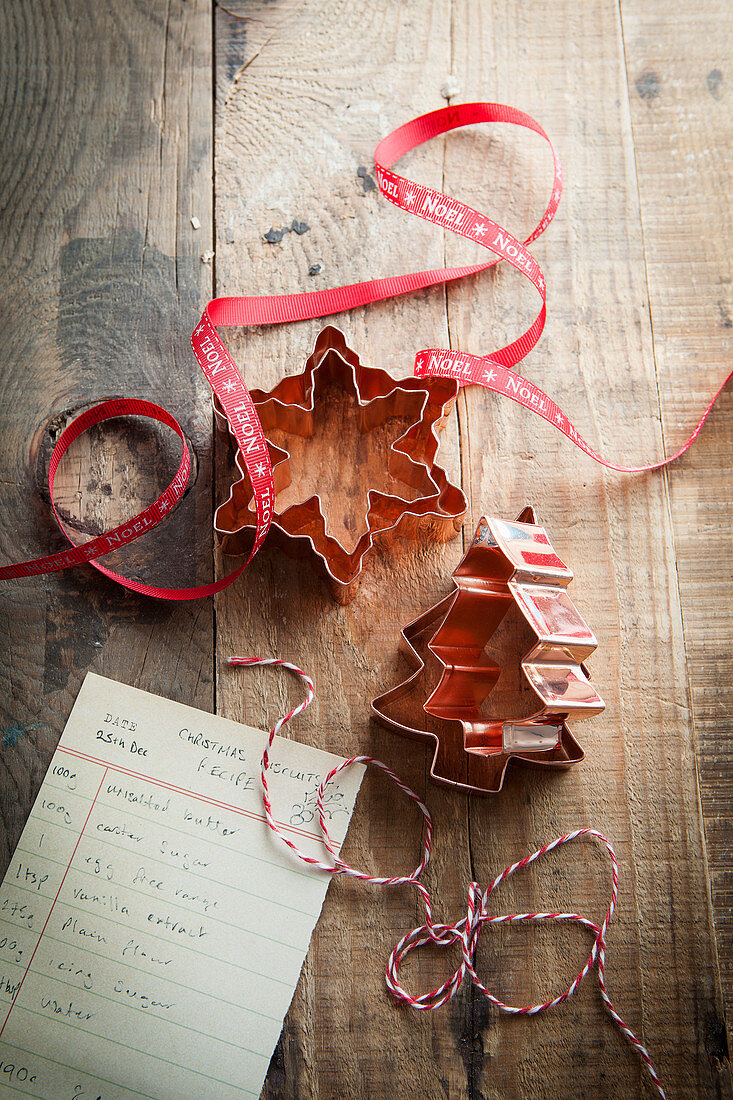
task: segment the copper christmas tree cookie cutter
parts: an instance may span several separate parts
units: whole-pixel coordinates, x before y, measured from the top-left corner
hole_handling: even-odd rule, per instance
[[[439,444],[438,433],[455,402],[459,386],[453,379],[394,379],[384,370],[362,365],[338,328],[328,325],[319,335],[302,373],[285,377],[271,391],[251,390],[251,395],[266,434],[273,468],[275,495],[271,538],[293,558],[315,556],[328,581],[335,600],[345,605],[355,597],[365,558],[376,542],[385,547],[401,536],[425,537],[444,542],[458,535],[467,504],[464,494],[435,462]],[[400,483],[408,492],[383,492],[368,484],[362,491],[365,502],[360,531],[347,546],[345,537],[335,537],[320,491],[303,500],[278,508],[278,495],[286,494],[293,480],[290,451],[281,445],[285,436],[311,439],[316,431],[320,396],[331,386],[340,389],[352,398],[361,435],[366,437],[396,418],[410,424],[390,445],[384,459],[385,476]],[[240,477],[231,486],[229,497],[216,511],[214,525],[225,554],[244,554],[249,548],[255,523],[251,485],[238,449],[235,460]],[[226,419],[215,401],[215,413],[221,426],[228,429]],[[337,439],[333,442],[333,464],[338,463]]]
[[[590,717],[601,712],[606,706],[589,681],[583,661],[597,648],[597,641],[568,596],[567,587],[574,575],[553,549],[544,529],[536,523],[533,509],[526,508],[515,523],[483,516],[470,547],[453,573],[454,590],[402,630],[407,658],[415,670],[407,680],[373,700],[372,709],[379,721],[397,733],[433,744],[431,778],[444,784],[482,793],[499,792],[509,764],[513,760],[553,769],[569,767],[585,756],[566,724],[568,720]],[[541,703],[540,709],[528,718],[485,719],[480,708],[499,678],[500,668],[484,653],[487,642],[513,605],[517,606],[538,641],[520,662],[524,676]],[[426,664],[431,664],[437,684],[426,699]]]

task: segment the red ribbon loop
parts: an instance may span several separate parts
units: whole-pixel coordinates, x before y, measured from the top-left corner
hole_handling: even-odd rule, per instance
[[[442,108],[411,120],[382,139],[374,152],[378,187],[388,200],[401,209],[483,245],[493,255],[484,263],[401,275],[315,292],[278,296],[217,298],[209,302],[191,338],[194,354],[226,414],[252,484],[256,510],[256,530],[251,554],[236,571],[213,584],[189,589],[162,589],[129,580],[95,563],[94,559],[128,542],[155,526],[184,490],[176,488],[184,467],[187,478],[191,463],[185,444],[181,468],[166,493],[134,520],[74,550],[0,569],[0,580],[48,572],[89,561],[108,577],[135,591],[164,599],[193,599],[217,593],[237,578],[263,543],[272,521],[274,498],[273,476],[267,441],[249,391],[216,330],[216,326],[280,324],[326,316],[484,271],[504,259],[528,279],[540,296],[541,308],[529,328],[510,344],[483,357],[446,349],[423,349],[416,354],[414,371],[419,377],[450,376],[463,385],[476,384],[512,400],[547,420],[597,463],[619,472],[636,473],[662,468],[683,454],[693,444],[714,404],[733,372],[720,385],[692,434],[674,454],[648,465],[626,466],[602,458],[582,438],[566,415],[540,388],[512,370],[539,341],[546,318],[546,286],[541,267],[526,247],[543,233],[555,214],[562,192],[562,173],[559,159],[543,128],[526,113],[502,104],[472,103]],[[458,200],[395,174],[390,165],[420,144],[461,126],[486,123],[505,123],[529,129],[547,141],[553,156],[553,188],[540,222],[524,242],[480,212]],[[163,409],[143,401],[117,401],[117,412],[100,414],[99,421],[110,415],[149,415],[171,426],[184,439],[178,424]],[[49,476],[50,490],[59,459],[75,436],[96,421],[94,408],[72,423],[58,442]],[[54,506],[57,523],[64,529]]]

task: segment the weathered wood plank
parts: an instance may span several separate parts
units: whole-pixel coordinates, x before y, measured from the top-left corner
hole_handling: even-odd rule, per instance
[[[477,804],[471,814],[475,872],[482,881],[513,847],[588,821],[612,836],[621,860],[622,892],[618,924],[611,937],[610,990],[633,1029],[642,1031],[658,1067],[677,1095],[696,1096],[730,1089],[727,1067],[718,1066],[706,1045],[722,1019],[702,844],[673,533],[663,477],[620,479],[578,456],[546,425],[532,422],[515,408],[488,407],[483,395],[470,393],[466,434],[474,507],[486,506],[486,497],[510,514],[530,499],[551,525],[561,552],[576,570],[575,598],[593,624],[602,647],[590,665],[609,708],[603,717],[577,731],[588,752],[584,767],[551,787],[544,778],[517,777],[510,794],[531,798],[531,808],[517,816],[507,801],[491,817]],[[661,454],[655,363],[646,297],[645,269],[618,11],[615,4],[523,9],[495,3],[488,19],[481,5],[467,1],[455,7],[456,22],[474,32],[454,39],[454,70],[466,74],[463,97],[479,95],[486,64],[498,67],[503,98],[539,117],[557,145],[566,170],[564,199],[556,221],[534,250],[546,266],[551,313],[545,337],[524,370],[553,395],[601,450],[631,463]],[[528,1079],[540,1067],[559,1095],[614,1095],[639,1091],[639,1068],[609,1033],[589,998],[560,1020],[544,1018],[519,1035],[500,1021],[489,1028],[487,1047],[517,1059]],[[509,227],[528,228],[537,205],[537,182],[550,176],[526,146],[501,133],[488,166],[481,137],[457,145],[445,178],[452,189],[484,191],[487,172],[492,180],[491,210],[509,211]],[[492,346],[513,335],[517,280],[507,270],[496,278],[493,309],[475,310],[471,288],[457,286],[449,292],[450,333],[458,347]],[[548,984],[526,981],[528,937],[501,979],[520,1001],[539,999]],[[538,876],[543,905],[565,907],[569,900],[562,877]],[[552,936],[546,973],[567,973],[566,943]],[[585,887],[580,894],[584,910],[595,894]],[[573,95],[547,95],[565,86]]]
[[[708,398],[730,369],[733,347],[733,227],[729,202],[733,179],[733,131],[730,78],[733,71],[733,12],[728,5],[709,1],[693,9],[676,4],[673,19],[666,3],[623,3],[622,15],[637,174],[644,231],[645,256],[665,444],[672,451],[698,418]],[[692,706],[723,989],[729,1022],[733,1008],[733,870],[730,857],[730,807],[733,794],[733,681],[730,646],[733,629],[733,548],[731,542],[733,463],[733,422],[729,386],[691,452],[669,472],[669,504],[673,526]],[[711,1041],[712,1057],[728,1058],[723,1029]]]
[[[48,5],[19,2],[1,6],[0,52],[4,93],[0,203],[3,208],[0,278],[3,338],[0,377],[0,533],[2,561],[44,553],[63,544],[49,516],[43,481],[51,445],[73,409],[109,395],[138,395],[161,401],[179,418],[197,454],[199,478],[161,537],[107,562],[139,569],[162,584],[203,583],[211,573],[211,420],[205,384],[199,381],[187,339],[202,303],[210,294],[211,272],[199,259],[211,238],[211,158],[210,9],[207,1],[102,5],[84,0]],[[176,607],[134,597],[87,569],[1,586],[0,620],[7,643],[0,658],[2,866],[4,870],[84,674],[88,669],[213,710],[212,609],[203,603]],[[80,439],[56,479],[63,508],[82,538],[135,513],[172,467],[171,441],[146,427],[125,426]],[[194,213],[203,227],[195,234],[189,219]]]
[[[510,516],[532,500],[576,574],[573,596],[601,638],[602,651],[591,665],[609,711],[578,733],[589,754],[585,766],[556,780],[517,771],[497,800],[466,799],[425,784],[424,750],[395,740],[367,721],[368,698],[403,671],[395,652],[400,625],[445,592],[462,547],[405,547],[395,556],[376,557],[355,604],[338,609],[309,570],[265,549],[240,588],[220,599],[216,618],[220,658],[233,651],[289,656],[313,673],[322,694],[292,734],[340,752],[372,751],[425,793],[436,820],[436,857],[427,881],[441,892],[440,914],[459,916],[470,875],[485,884],[505,863],[564,830],[587,822],[610,832],[620,855],[623,893],[611,941],[609,985],[624,1015],[641,1034],[676,1096],[731,1095],[726,1070],[715,1059],[722,1012],[707,894],[672,529],[663,477],[621,479],[596,469],[544,424],[474,391],[459,403],[460,450],[449,436],[449,467],[460,468],[472,511],[467,531],[485,508]],[[547,271],[551,308],[549,330],[525,370],[559,399],[596,444],[631,461],[661,453],[662,443],[619,15],[613,4],[520,8],[512,4],[446,3],[366,6],[234,5],[217,12],[217,294],[292,291],[469,258],[467,246],[377,204],[356,170],[369,164],[376,136],[418,112],[441,104],[439,86],[450,69],[458,74],[462,99],[487,98],[486,67],[495,72],[494,93],[538,116],[556,142],[566,167],[566,195],[557,221],[535,248]],[[443,1012],[417,1015],[397,1010],[382,989],[381,964],[396,937],[422,917],[413,897],[371,895],[340,881],[333,886],[265,1087],[271,1097],[356,1095],[613,1097],[645,1094],[640,1067],[604,1018],[597,995],[588,990],[555,1014],[519,1023],[496,1017],[468,991]],[[534,304],[511,271],[462,286],[371,308],[339,320],[362,359],[408,373],[413,349],[451,339],[453,346],[487,351],[516,334]],[[404,167],[418,179],[467,197],[514,229],[528,228],[541,209],[541,181],[550,181],[548,154],[525,137],[497,130],[497,134],[457,134],[412,156]],[[586,945],[576,930],[496,931],[479,955],[482,974],[512,1001],[536,1000],[571,979]],[[601,915],[608,896],[602,859],[571,851],[504,890],[495,911],[554,906]],[[396,798],[376,782],[364,786],[346,856],[370,868],[412,865],[418,841]],[[232,336],[229,343],[249,382],[263,387],[300,368],[317,330],[317,323]],[[223,714],[262,724],[283,709],[290,690],[270,673],[234,674],[221,668],[217,702]],[[446,971],[445,959],[423,959],[408,971],[418,988]],[[312,227],[270,245],[263,236],[295,219]],[[222,454],[219,492],[225,491],[227,458]]]
[[[408,117],[442,103],[438,88],[448,69],[449,8],[443,3],[390,5],[328,3],[310,11],[307,6],[228,5],[217,12],[217,96],[216,157],[217,293],[296,291],[444,264],[444,241],[430,226],[407,223],[383,204],[358,168],[370,168],[375,136]],[[420,908],[411,892],[379,893],[338,881],[333,883],[268,1079],[266,1095],[279,1098],[312,1096],[461,1095],[466,1079],[461,1053],[472,1043],[462,1011],[450,1009],[429,1019],[396,1010],[384,987],[383,965],[399,934],[421,921]],[[402,671],[395,648],[400,626],[437,597],[460,551],[460,540],[444,546],[405,545],[393,553],[373,555],[356,600],[346,608],[336,607],[313,571],[265,548],[238,589],[217,602],[218,658],[232,651],[286,655],[308,669],[320,690],[317,700],[292,735],[344,754],[366,751],[387,761],[419,791],[425,790],[426,760],[422,748],[396,741],[369,721],[368,701]],[[417,344],[447,341],[444,296],[439,292],[378,305],[335,319],[363,361],[407,376]],[[384,782],[367,778],[350,832],[347,857],[377,874],[379,867],[409,869],[419,856],[419,823]],[[264,388],[301,368],[320,326],[317,322],[227,337],[248,382]],[[428,882],[439,883],[446,913],[463,908],[469,872],[465,801],[433,787],[428,794],[439,834],[451,842],[439,846]],[[291,693],[281,676],[220,670],[216,698],[222,714],[264,724],[281,711]],[[420,179],[441,187],[443,160],[440,142],[414,156],[413,167]],[[459,470],[455,424],[441,444],[440,461],[456,476]],[[436,983],[446,965],[424,960],[409,973],[419,984]],[[263,236],[295,219],[312,227],[270,245]],[[307,275],[314,264],[322,264],[319,276]]]

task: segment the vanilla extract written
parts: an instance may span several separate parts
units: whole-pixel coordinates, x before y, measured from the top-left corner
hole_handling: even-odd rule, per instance
[[[121,903],[118,895],[106,894],[88,893],[80,887],[73,888],[73,899],[83,902],[91,903],[112,912],[116,912],[122,915],[129,915],[129,910],[127,906]]]
[[[162,917],[157,916],[155,913],[150,913],[147,918],[148,922],[155,926],[172,934],[186,936],[195,939],[199,939],[209,934],[200,923],[197,928],[175,920],[169,915]]]

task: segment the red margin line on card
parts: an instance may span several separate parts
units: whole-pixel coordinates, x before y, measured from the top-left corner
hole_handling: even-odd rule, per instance
[[[100,791],[107,775],[108,766],[98,761],[94,761],[105,769],[92,802],[62,878],[35,946],[11,1003],[0,1031],[1,1038],[4,1030],[26,977],[28,973],[44,933],[69,871]]]
[[[67,753],[106,768],[112,771],[144,781],[176,793],[180,793],[220,808],[260,821],[265,821],[264,815],[239,807],[224,803],[210,797],[197,794],[191,791],[125,768],[121,766],[110,764],[74,749],[58,746],[56,751]],[[307,831],[280,821],[275,821],[278,826],[288,831],[307,838],[322,841],[322,835]]]

